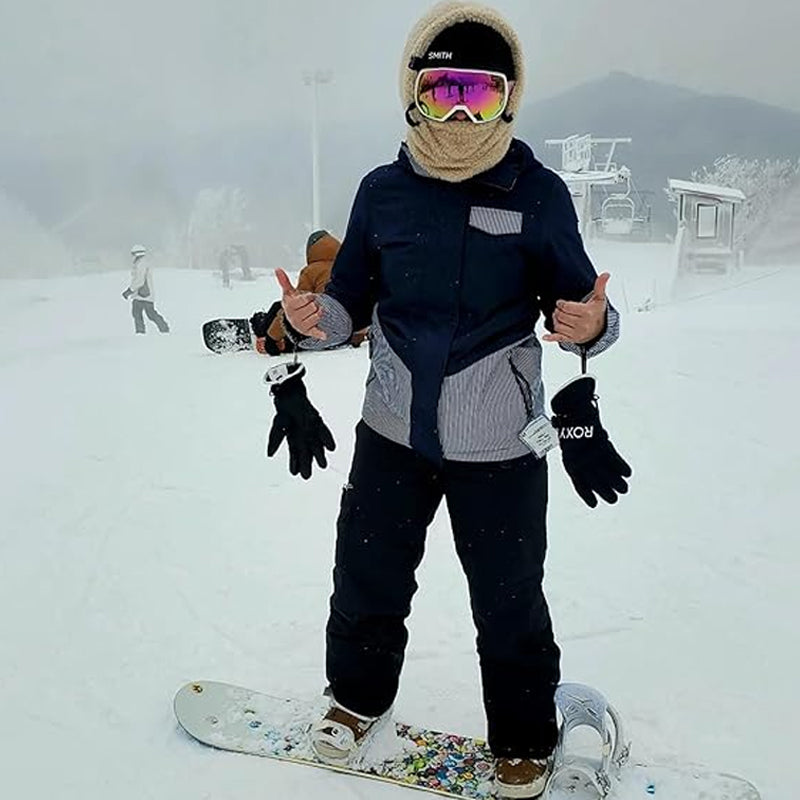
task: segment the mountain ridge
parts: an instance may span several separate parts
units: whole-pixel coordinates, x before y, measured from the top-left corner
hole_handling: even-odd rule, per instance
[[[637,187],[652,193],[653,217],[658,234],[670,233],[674,223],[670,206],[663,191],[669,178],[689,179],[694,171],[713,164],[720,156],[734,155],[747,159],[800,159],[800,113],[741,96],[709,94],[620,72],[614,72],[602,78],[592,80],[530,105],[520,119],[519,134],[532,144],[543,161],[553,167],[559,166],[559,151],[544,144],[546,139],[589,133],[597,137],[632,137],[632,145],[619,145],[614,160],[630,167]]]

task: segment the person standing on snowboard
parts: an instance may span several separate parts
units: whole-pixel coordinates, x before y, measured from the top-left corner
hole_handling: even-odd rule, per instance
[[[468,581],[480,663],[489,744],[495,759],[496,793],[501,797],[535,797],[544,790],[557,735],[554,692],[560,678],[559,655],[542,586],[546,546],[547,450],[561,440],[562,459],[579,495],[591,506],[625,492],[631,470],[614,449],[600,423],[591,376],[580,376],[555,394],[552,425],[545,415],[540,344],[533,330],[540,314],[549,333],[543,339],[589,358],[607,349],[618,337],[618,313],[606,302],[607,273],[598,277],[583,248],[570,195],[563,181],[537,161],[528,145],[512,136],[524,86],[524,63],[518,35],[493,8],[459,2],[436,5],[412,30],[402,61],[401,90],[409,129],[396,161],[372,171],[362,180],[330,282],[321,294],[297,292],[283,271],[277,271],[286,317],[312,350],[336,345],[371,322],[371,364],[349,480],[342,494],[327,635],[326,669],[331,698],[330,710],[311,729],[311,742],[320,759],[346,765],[392,711],[408,636],[406,626],[427,530],[442,499],[446,500],[458,556]],[[267,446],[271,456],[287,438],[291,472],[309,478],[313,459],[325,467],[325,449],[334,449],[333,437],[306,396],[302,365],[284,364],[267,373],[277,411]]]
[[[167,322],[155,308],[152,266],[146,256],[146,249],[140,245],[134,245],[131,250],[132,264],[130,285],[122,294],[124,299],[132,299],[131,310],[137,334],[146,334],[144,318],[145,314],[157,327],[161,333],[169,333],[169,326]]]

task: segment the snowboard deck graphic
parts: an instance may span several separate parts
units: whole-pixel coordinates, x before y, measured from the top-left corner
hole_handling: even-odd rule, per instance
[[[193,738],[213,748],[294,762],[416,789],[443,796],[481,800],[493,798],[493,759],[486,743],[478,739],[409,725],[397,722],[377,734],[356,763],[342,767],[329,765],[319,760],[311,750],[307,734],[309,727],[325,713],[327,700],[305,701],[277,698],[244,688],[217,682],[199,681],[182,686],[174,698],[174,711],[179,724]],[[619,779],[613,781],[609,800],[761,800],[757,790],[744,779],[693,768],[632,764],[624,768]],[[577,785],[565,785],[552,793],[553,800],[596,800],[596,795],[587,794]]]
[[[202,332],[204,343],[209,350],[218,354],[249,350],[253,350],[255,346],[255,339],[252,333],[250,324],[248,319],[240,318],[221,318],[205,322],[202,327]]]

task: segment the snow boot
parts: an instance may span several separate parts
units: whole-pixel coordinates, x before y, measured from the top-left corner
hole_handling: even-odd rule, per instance
[[[342,766],[349,765],[354,756],[369,742],[390,716],[390,711],[380,717],[368,717],[357,714],[332,701],[330,708],[323,718],[312,725],[310,733],[311,746],[315,754],[325,763]]]
[[[495,766],[495,782],[496,794],[499,800],[506,798],[536,798],[542,794],[546,786],[550,771],[550,763],[548,759],[512,758],[497,758]]]

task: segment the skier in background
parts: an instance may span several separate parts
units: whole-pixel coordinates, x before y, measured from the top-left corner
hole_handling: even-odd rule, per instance
[[[131,308],[137,334],[145,334],[146,330],[143,316],[146,314],[149,319],[154,322],[161,333],[169,333],[168,323],[155,308],[154,302],[153,271],[149,260],[146,256],[146,249],[140,245],[135,245],[131,250],[132,262],[130,286],[122,293],[123,298],[132,300]]]
[[[277,271],[286,317],[312,350],[336,345],[371,322],[371,366],[350,475],[341,499],[327,635],[327,671],[331,700],[328,713],[311,728],[311,745],[322,760],[346,765],[390,716],[403,663],[416,571],[423,557],[426,531],[443,498],[447,505],[456,548],[469,588],[498,797],[534,798],[544,791],[557,738],[554,692],[560,679],[560,658],[543,589],[548,489],[546,451],[560,442],[562,462],[580,497],[593,508],[598,496],[610,504],[628,490],[629,465],[617,454],[600,422],[593,377],[581,375],[560,389],[551,400],[552,422],[545,416],[540,343],[533,330],[540,315],[549,333],[542,338],[586,359],[602,352],[618,338],[618,314],[605,298],[609,274],[597,275],[583,247],[569,190],[512,132],[524,87],[524,61],[518,35],[497,12],[483,6],[459,2],[436,5],[412,30],[401,64],[401,86],[408,127],[397,161],[373,171],[361,182],[331,280],[322,293],[297,291],[282,270]],[[287,438],[291,472],[309,478],[313,460],[325,467],[325,449],[334,449],[333,437],[306,395],[303,364],[284,364],[267,372],[277,410],[267,448],[271,456]]]

